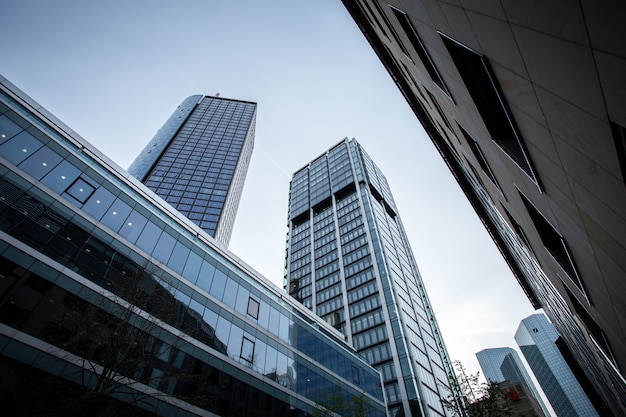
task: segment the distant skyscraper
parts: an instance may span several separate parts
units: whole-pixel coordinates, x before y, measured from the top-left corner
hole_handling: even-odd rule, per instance
[[[229,242],[254,144],[256,103],[208,96],[195,95],[185,99],[127,170],[134,176],[212,236],[225,245]]]
[[[508,381],[513,384],[521,383],[538,402],[546,416],[550,416],[551,414],[541,398],[536,386],[532,381],[516,351],[508,347],[496,348],[485,349],[475,354],[476,355],[486,380],[496,383],[504,381]]]
[[[556,344],[559,334],[543,314],[533,314],[522,321],[515,335],[515,339],[552,406],[558,416],[576,416],[585,417],[598,416],[597,412],[561,354]]]
[[[385,177],[356,140],[345,139],[293,175],[290,187],[288,247],[286,257],[286,288],[290,294],[342,332],[357,351],[381,372],[391,416],[444,416],[450,413],[442,407],[442,400],[452,394],[448,377],[453,371],[420,275]]]

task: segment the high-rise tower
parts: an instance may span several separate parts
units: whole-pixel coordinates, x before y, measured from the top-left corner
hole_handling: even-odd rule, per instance
[[[381,372],[391,416],[445,416],[448,412],[442,405],[442,399],[457,398],[447,376],[453,374],[448,356],[389,187],[383,174],[356,140],[345,139],[293,175],[290,188],[288,247],[286,255],[286,290],[340,331],[358,352]]]
[[[546,416],[552,415],[548,410],[535,385],[531,379],[519,356],[515,350],[509,347],[502,347],[500,348],[491,348],[482,350],[475,354],[478,360],[486,380],[491,382],[498,383],[504,381],[509,381],[514,384],[519,383],[523,384],[530,394],[534,396]]]
[[[533,314],[522,321],[515,335],[515,339],[543,390],[558,416],[598,416],[597,412],[561,354],[556,344],[559,334],[543,314]]]
[[[256,103],[208,96],[195,95],[185,99],[130,166],[129,172],[191,220],[224,245],[229,242],[254,143]]]

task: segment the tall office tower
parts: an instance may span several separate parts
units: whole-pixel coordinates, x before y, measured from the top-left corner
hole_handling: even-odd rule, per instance
[[[430,137],[498,247],[534,307],[543,309],[564,339],[561,348],[571,365],[586,375],[586,392],[596,391],[592,400],[605,412],[620,416],[626,415],[626,331],[625,286],[626,264],[626,90],[625,85],[626,49],[622,40],[626,38],[626,3],[615,0],[586,1],[572,0],[555,2],[494,0],[452,2],[447,0],[342,0]]]
[[[553,415],[548,411],[548,407],[544,403],[535,385],[531,379],[517,353],[514,349],[507,347],[500,348],[491,348],[483,350],[475,354],[478,360],[484,376],[487,381],[496,383],[504,381],[508,381],[513,384],[521,383],[536,400],[541,407],[546,416]]]
[[[127,170],[134,176],[221,243],[227,246],[230,239],[254,144],[256,103],[208,96],[194,95],[185,99]]]
[[[0,76],[0,407],[5,415],[58,415],[209,416],[311,416],[328,391],[346,402],[356,397],[376,417],[386,416],[380,375],[344,341],[344,336],[241,261],[201,229],[164,202],[14,86]]]
[[[559,334],[543,314],[533,314],[522,321],[515,335],[516,341],[553,408],[558,416],[585,417],[599,416],[597,412],[561,354],[556,344]]]
[[[384,176],[356,140],[345,139],[294,174],[290,185],[289,224],[285,287],[289,293],[337,329],[341,330],[350,344],[382,373],[390,416],[444,416],[447,412],[442,406],[442,400],[453,394],[447,376],[453,374],[448,356],[389,187]]]

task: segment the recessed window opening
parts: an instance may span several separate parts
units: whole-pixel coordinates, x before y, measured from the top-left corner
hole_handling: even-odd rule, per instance
[[[437,100],[434,96],[430,91],[426,90],[427,93],[435,107],[441,118],[446,125],[450,131],[453,131],[452,127],[447,117],[440,106]]]
[[[406,13],[392,6],[390,6],[393,12],[398,20],[406,35],[423,64],[433,82],[449,96],[451,96],[449,91],[434,63],[431,57],[420,38],[415,28]]]
[[[616,150],[617,155],[621,170],[622,174],[622,180],[626,185],[626,130],[624,127],[613,122],[609,122],[611,127],[614,139]]]
[[[525,196],[520,191],[520,196],[541,239],[545,248],[567,274],[579,290],[587,297],[587,293],[580,276],[567,242],[559,233]]]
[[[373,3],[375,7],[385,22],[393,37],[396,42],[406,57],[413,62],[413,61],[406,47],[391,23],[388,18],[384,11],[377,1],[374,1]]]
[[[375,22],[378,27],[389,40],[389,36],[385,30],[385,27],[381,24],[376,15],[369,5],[367,0],[365,0],[362,2],[365,7],[369,13],[369,15],[373,18]],[[369,16],[367,16],[367,13],[365,13],[368,18],[369,20]]]
[[[445,45],[463,80],[494,142],[526,173],[541,190],[540,182],[529,155],[493,72],[487,60],[481,55],[444,34],[440,33]]]
[[[259,310],[260,304],[257,300],[251,297],[250,297],[248,301],[247,312],[248,315],[255,319],[258,319]]]
[[[495,175],[491,169],[483,153],[478,144],[461,125],[457,123],[458,126],[466,140],[474,156],[478,162],[480,166],[483,171],[487,176],[501,192],[503,192],[497,180]]]

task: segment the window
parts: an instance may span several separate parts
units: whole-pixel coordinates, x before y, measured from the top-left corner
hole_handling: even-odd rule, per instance
[[[478,162],[482,170],[487,176],[496,186],[500,191],[502,191],[498,182],[496,178],[478,144],[469,134],[464,128],[457,123],[458,126],[469,145],[470,148],[474,156]]]
[[[424,46],[418,34],[406,13],[398,9],[391,7],[392,10],[408,38],[423,64],[433,82],[445,92],[449,97],[450,94],[439,72],[435,66],[428,52]]]
[[[248,300],[247,314],[255,319],[258,319],[259,309],[259,302],[253,298],[251,296]]]
[[[442,39],[466,86],[494,142],[541,188],[539,180],[529,156],[495,77],[487,60],[476,52],[445,35],[441,34]]]
[[[406,56],[408,58],[412,61],[411,57],[410,57],[409,53],[404,44],[389,21],[386,14],[376,0],[373,3],[375,7],[385,22],[393,37],[398,45],[402,51]]]
[[[572,255],[566,241],[558,232],[524,195],[520,193],[521,198],[540,237],[546,249],[569,276],[577,287],[586,295],[586,292],[580,277]]]
[[[254,359],[254,354],[255,342],[249,339],[245,336],[244,335],[242,342],[241,350],[240,355],[241,359],[249,363],[253,363]]]
[[[613,122],[610,122],[611,127],[613,134],[616,150],[617,155],[621,169],[623,180],[626,184],[626,130],[624,127]]]

